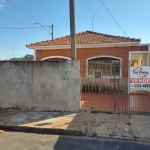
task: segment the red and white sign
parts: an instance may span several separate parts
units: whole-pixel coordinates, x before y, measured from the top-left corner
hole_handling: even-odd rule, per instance
[[[143,66],[139,67],[130,67],[130,89],[133,90],[150,90],[150,66]]]

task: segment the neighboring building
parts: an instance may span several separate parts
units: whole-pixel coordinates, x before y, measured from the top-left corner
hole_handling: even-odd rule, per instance
[[[128,67],[129,65],[136,66],[146,65],[150,65],[150,48],[148,44],[140,44],[141,39],[129,38],[125,37],[115,36],[104,34],[88,31],[80,33],[76,34],[77,59],[80,60],[81,74],[82,77],[89,76],[95,76],[96,71],[97,72],[102,72],[102,77],[113,75],[115,69],[115,75],[119,77],[127,77],[128,75]],[[65,36],[67,37],[57,38],[57,39],[38,42],[27,45],[25,46],[28,48],[35,50],[35,61],[56,61],[69,60],[71,59],[70,40],[70,36]],[[114,64],[115,62],[115,67],[111,64]]]

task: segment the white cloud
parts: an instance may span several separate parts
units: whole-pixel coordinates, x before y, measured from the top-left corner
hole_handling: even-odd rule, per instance
[[[0,4],[0,9],[4,9],[4,5],[2,4]]]

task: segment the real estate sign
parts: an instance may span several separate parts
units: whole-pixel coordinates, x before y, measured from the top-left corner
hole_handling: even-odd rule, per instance
[[[150,90],[150,66],[142,66],[140,67],[130,67],[130,90]]]

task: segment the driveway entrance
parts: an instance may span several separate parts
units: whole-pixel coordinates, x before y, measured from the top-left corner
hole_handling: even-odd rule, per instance
[[[150,96],[148,91],[139,91],[141,90],[134,91],[130,89],[128,77],[125,75],[128,75],[128,67],[118,67],[118,65],[114,64],[107,64],[107,66],[105,62],[105,66],[99,66],[99,70],[92,76],[82,77],[81,80],[81,100],[80,102],[82,111],[83,110],[87,110],[92,109],[100,111],[109,112],[122,112],[126,113],[128,112],[149,113],[150,111]],[[122,76],[118,76],[117,67],[119,68],[118,71],[121,72]],[[105,68],[105,73],[107,73],[107,76],[100,71],[104,71]],[[91,70],[93,69],[89,68],[87,69]]]

